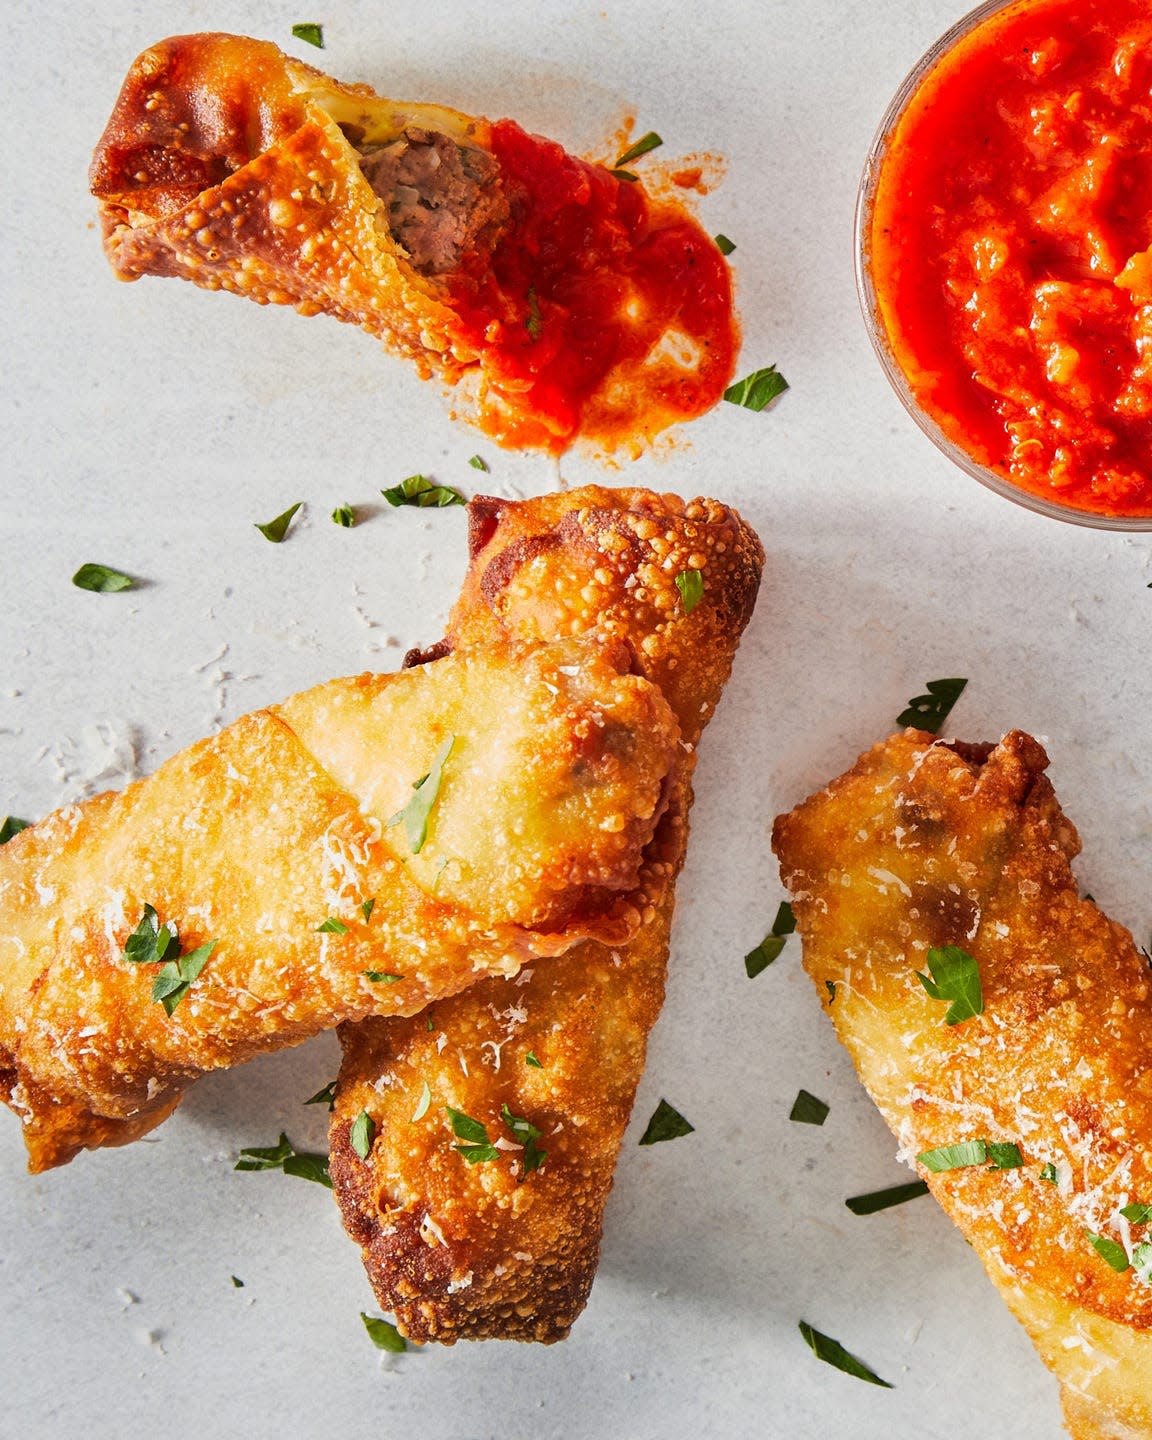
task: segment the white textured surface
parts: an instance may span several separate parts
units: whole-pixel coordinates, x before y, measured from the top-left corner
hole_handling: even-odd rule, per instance
[[[780,893],[767,839],[771,817],[848,764],[935,675],[971,676],[951,728],[976,740],[1018,724],[1049,739],[1057,788],[1086,843],[1079,874],[1103,907],[1147,937],[1152,801],[1147,641],[1152,614],[1152,542],[1065,527],[1009,506],[948,466],[905,416],[872,357],[852,292],[851,218],[856,178],[875,123],[905,70],[959,12],[950,0],[824,0],[696,5],[690,22],[665,4],[374,4],[58,3],[6,9],[3,315],[7,329],[0,566],[0,810],[30,817],[143,768],[246,710],[342,672],[397,665],[403,646],[437,638],[464,564],[462,512],[385,511],[377,491],[414,471],[512,496],[553,488],[556,466],[538,457],[505,455],[449,419],[441,397],[354,329],[160,281],[115,285],[102,259],[84,172],[124,71],[139,49],[168,33],[220,27],[290,41],[292,21],[323,20],[327,52],[294,49],[342,78],[519,120],[581,149],[605,138],[629,108],[673,150],[715,149],[729,157],[727,182],[701,204],[706,225],[735,239],[747,369],[775,360],[793,388],[767,416],[720,406],[665,457],[630,465],[619,479],[734,501],[759,529],[769,556],[760,604],[720,714],[705,739],[668,996],[609,1210],[603,1260],[591,1303],[569,1342],[549,1350],[496,1344],[378,1359],[357,1318],[372,1298],[328,1192],[289,1177],[232,1172],[236,1150],[288,1131],[299,1146],[322,1146],[325,1115],[300,1103],[335,1073],[332,1038],[205,1081],[151,1140],[29,1179],[15,1118],[0,1115],[0,1435],[26,1439],[345,1434],[436,1440],[773,1436],[945,1440],[975,1392],[1002,1440],[1040,1440],[1060,1434],[1055,1388],[950,1224],[928,1201],[858,1220],[842,1198],[907,1178],[799,968],[797,943],[753,983],[741,960],[770,924]],[[898,1387],[880,1392],[817,1364],[796,1334],[800,1317],[839,1338]],[[68,578],[87,559],[122,567],[150,583],[124,596],[84,594]],[[634,1143],[661,1095],[695,1122],[695,1135],[648,1151]],[[302,498],[309,509],[284,546],[271,547],[252,527]],[[787,1121],[800,1084],[832,1104],[823,1130]],[[345,499],[374,510],[353,532],[327,521]],[[568,483],[604,478],[587,460],[563,462]],[[465,462],[479,449],[493,468],[483,480]]]

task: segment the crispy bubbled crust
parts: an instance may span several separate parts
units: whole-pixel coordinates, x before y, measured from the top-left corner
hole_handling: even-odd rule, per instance
[[[1152,1434],[1152,1286],[1109,1267],[1087,1242],[1089,1232],[1134,1244],[1152,1236],[1146,1227],[1128,1227],[1117,1213],[1127,1203],[1152,1201],[1152,974],[1128,932],[1080,895],[1069,864],[1081,847],[1045,773],[1048,757],[1035,739],[1015,730],[994,747],[953,745],[912,730],[876,745],[845,774],[776,821],[773,840],[803,940],[805,965],[866,1086],[898,1138],[906,1160],[935,1147],[978,1138],[1019,1144],[1025,1164],[1009,1171],[977,1166],[924,1175],[936,1197],[977,1251],[1010,1307],[1026,1325],[1045,1359],[1090,1410],[1099,1403],[1142,1416],[1140,1435]],[[950,1027],[917,978],[930,946],[959,945],[979,962],[984,1012]],[[1048,1163],[1056,1167],[1057,1185],[1040,1174]]]
[[[716,704],[754,603],[764,554],[755,535],[733,510],[712,501],[590,487],[520,503],[480,498],[470,508],[472,563],[444,642],[408,658],[412,665],[477,642],[537,643],[567,634],[630,646],[638,668],[666,697],[682,724],[676,783],[651,848],[664,858],[666,888],[634,939],[622,946],[589,943],[508,983],[486,981],[420,1017],[341,1027],[343,1061],[330,1132],[333,1184],[350,1235],[359,1243],[378,1300],[413,1340],[502,1338],[550,1342],[563,1338],[585,1303],[597,1266],[605,1202],[645,1057],[647,1037],[663,998],[674,880],[687,842],[695,743]],[[510,1137],[500,1107],[537,1125],[548,1159],[525,1177],[516,1151],[470,1167],[455,1150],[446,1104],[482,1122],[492,1139]],[[365,1160],[350,1145],[350,1124],[365,1109],[376,1121],[376,1142]],[[686,615],[674,579],[682,569],[700,569],[705,583],[699,604]]]

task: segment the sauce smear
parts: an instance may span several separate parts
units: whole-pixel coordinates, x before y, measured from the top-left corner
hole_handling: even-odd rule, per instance
[[[479,255],[448,280],[462,336],[482,354],[481,425],[501,443],[564,450],[577,434],[609,448],[639,444],[670,424],[698,416],[718,401],[731,376],[739,334],[733,314],[730,270],[717,247],[692,216],[674,203],[652,201],[641,186],[567,154],[559,144],[528,133],[509,119],[492,123],[490,143],[510,205],[510,223],[489,255]]]
[[[1103,515],[1152,517],[1152,14],[1146,0],[1021,0],[988,18],[954,45],[922,82],[890,134],[870,218],[868,263],[890,349],[921,406],[960,448],[1010,481],[1052,502]]]

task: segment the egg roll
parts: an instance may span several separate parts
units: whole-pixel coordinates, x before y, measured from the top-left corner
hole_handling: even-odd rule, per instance
[[[509,120],[491,121],[437,105],[388,100],[361,84],[341,84],[263,41],[221,33],[168,38],[142,53],[132,66],[93,159],[89,182],[99,202],[106,255],[119,278],[163,275],[359,325],[428,376],[468,381],[466,404],[499,443],[561,451],[579,436],[607,449],[637,447],[675,421],[693,418],[718,401],[731,376],[737,341],[729,270],[720,249],[680,203],[650,197],[636,173],[587,163]]]
[[[1048,756],[1036,739],[1014,730],[994,746],[941,741],[910,730],[874,746],[851,770],[775,822],[773,841],[803,941],[804,964],[863,1082],[899,1141],[899,1155],[914,1167],[968,1241],[1060,1384],[1068,1430],[1079,1440],[1148,1440],[1152,1435],[1152,986],[1149,961],[1128,932],[1079,892],[1070,864],[1081,845],[1046,775]]]
[[[364,675],[333,681],[244,717],[127,788],[60,809],[0,847],[0,1094],[21,1118],[32,1171],[64,1163],[81,1148],[131,1141],[170,1114],[193,1077],[298,1041],[351,1018],[414,1012],[491,974],[514,975],[527,960],[559,954],[589,938],[623,944],[661,898],[669,868],[659,827],[678,776],[680,726],[658,687],[638,673],[628,645],[573,635],[548,644],[482,643],[395,675]]]
[[[596,1271],[606,1201],[645,1057],[647,1038],[663,1000],[675,877],[684,856],[697,741],[717,702],[755,600],[764,555],[755,534],[734,512],[715,502],[592,488],[518,504],[480,500],[471,507],[471,565],[445,640],[427,655],[475,645],[552,643],[559,636],[581,636],[597,645],[628,644],[640,671],[667,699],[681,728],[671,799],[656,833],[668,867],[666,888],[632,939],[619,945],[591,939],[555,960],[526,967],[516,978],[490,978],[413,1018],[372,1020],[340,1027],[343,1054],[330,1130],[330,1171],[347,1229],[359,1245],[379,1303],[415,1341],[497,1338],[550,1342],[564,1337],[585,1304]],[[467,1149],[452,1112],[475,1123],[489,1144],[484,1158]]]

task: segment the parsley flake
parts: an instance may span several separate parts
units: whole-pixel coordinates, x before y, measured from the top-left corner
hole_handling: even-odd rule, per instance
[[[966,678],[945,678],[927,682],[927,693],[910,698],[907,708],[898,715],[895,723],[900,726],[912,726],[932,734],[938,734],[968,682]]]
[[[619,168],[659,147],[663,144],[662,138],[655,131],[650,131],[629,147],[617,158],[614,168]]]
[[[1055,1185],[1059,1183],[1059,1177],[1056,1166],[1053,1163],[1049,1162],[1042,1166],[1040,1173],[1040,1178],[1048,1183]]]
[[[245,1282],[235,1275],[234,1274],[230,1277],[233,1288],[245,1288]]]
[[[531,1049],[526,1053],[525,1062],[526,1064],[534,1068],[543,1068],[542,1063]]]
[[[283,541],[294,517],[304,502],[296,502],[274,519],[262,524],[256,522],[255,526],[270,542],[279,544]]]
[[[362,902],[361,907],[365,922],[369,922],[375,905],[375,896]]]
[[[336,917],[327,917],[320,925],[316,927],[317,933],[330,933],[340,935],[344,935],[348,933],[348,925]]]
[[[293,37],[317,48],[324,49],[323,30],[322,25],[317,23],[297,23],[292,26],[291,32]]]
[[[681,1137],[693,1132],[695,1127],[681,1114],[665,1100],[661,1099],[638,1143],[642,1146],[650,1145]]]
[[[431,1102],[431,1090],[426,1080],[423,1084],[420,1099],[416,1109],[411,1118],[411,1123],[415,1123],[422,1119],[429,1109]]]
[[[547,1152],[538,1149],[536,1143],[541,1135],[540,1130],[525,1119],[512,1114],[506,1102],[501,1105],[501,1115],[517,1142],[523,1146],[523,1167],[525,1175],[539,1169],[547,1157]]]
[[[354,508],[347,503],[334,509],[331,515],[331,520],[336,524],[344,528],[353,528],[357,522],[357,518]]]
[[[418,855],[425,844],[431,812],[438,798],[443,778],[444,766],[454,746],[456,737],[449,734],[438,748],[430,769],[413,787],[415,793],[405,806],[391,817],[386,823],[386,829],[403,822],[411,852]]]
[[[718,233],[714,238],[714,242],[721,253],[726,257],[735,251],[737,247],[732,240],[722,233]]]
[[[469,466],[484,473],[489,473],[490,467],[480,454],[474,454],[468,461]]]
[[[745,956],[745,967],[748,978],[754,978],[775,961],[782,951],[786,937],[794,932],[796,927],[795,918],[790,903],[786,901],[780,904],[769,935],[757,946]]]
[[[1119,1273],[1124,1273],[1131,1267],[1127,1252],[1121,1244],[1107,1237],[1086,1231],[1089,1242],[1105,1262],[1115,1271]]]
[[[445,1106],[454,1133],[461,1142],[452,1146],[470,1165],[499,1159],[499,1151],[490,1141],[486,1127],[476,1120],[451,1106]]]
[[[322,1154],[296,1151],[285,1133],[281,1132],[277,1145],[268,1147],[252,1147],[241,1149],[240,1157],[233,1169],[240,1171],[259,1171],[279,1169],[286,1174],[309,1180],[333,1188],[329,1173],[329,1157]]]
[[[391,1353],[405,1353],[407,1344],[395,1325],[381,1318],[372,1317],[361,1311],[360,1316],[370,1339],[376,1348]]]
[[[374,1142],[376,1131],[375,1122],[366,1110],[362,1110],[351,1125],[349,1135],[351,1145],[356,1154],[363,1160],[367,1160]]]
[[[929,1187],[925,1181],[918,1180],[845,1199],[845,1206],[856,1215],[864,1216],[897,1206],[929,1193]]]
[[[1152,1224],[1152,1204],[1132,1203],[1122,1208],[1120,1214],[1131,1223],[1141,1225]]]
[[[826,979],[824,983],[829,996],[829,1004],[834,1003],[837,993],[837,983]]]
[[[951,1002],[944,1018],[946,1025],[953,1026],[983,1013],[984,1005],[979,967],[973,956],[955,945],[928,949],[926,958],[930,976],[918,971],[916,973],[924,989],[932,999]]]
[[[153,1002],[160,1003],[170,1017],[202,971],[218,943],[214,939],[185,954],[181,954],[177,926],[171,921],[161,925],[154,907],[145,902],[142,916],[136,928],[126,940],[122,955],[131,964],[161,964],[161,968],[154,978],[151,996]]]
[[[334,1108],[338,1080],[334,1080],[304,1102],[305,1106],[325,1103],[330,1113]]]
[[[10,815],[5,817],[0,829],[0,845],[5,844],[17,834],[30,827],[31,823]]]
[[[992,1142],[987,1142],[988,1157],[992,1168],[999,1170],[1005,1170],[1023,1168],[1024,1162],[1019,1146],[1013,1142]]]
[[[866,1365],[846,1350],[840,1343],[818,1331],[807,1322],[801,1321],[798,1328],[809,1347],[818,1359],[847,1374],[884,1388],[894,1388],[890,1383],[882,1379]]]
[[[536,341],[539,337],[543,327],[543,323],[535,288],[530,286],[527,292],[528,316],[525,322],[525,326],[532,340]]]
[[[725,390],[722,398],[728,402],[756,412],[763,411],[772,401],[789,388],[787,380],[777,371],[775,364],[751,373]]]
[[[404,978],[402,975],[374,970],[366,970],[362,972],[363,976],[372,982],[390,984],[401,982]]]
[[[831,1110],[827,1103],[802,1088],[798,1092],[790,1113],[789,1118],[792,1122],[822,1126]]]
[[[630,183],[637,183],[640,177],[634,172],[620,168],[613,168],[608,172],[619,180]]]
[[[135,581],[128,575],[101,564],[87,563],[80,566],[73,576],[71,583],[78,588],[97,593],[114,593],[134,587]]]
[[[464,505],[468,502],[461,492],[452,487],[440,485],[422,474],[417,474],[408,477],[395,486],[380,492],[392,507],[409,506],[421,508],[442,508],[455,505]]]
[[[985,1164],[988,1158],[988,1150],[986,1142],[982,1138],[940,1147],[923,1152],[917,1156],[917,1160],[932,1173],[939,1173],[959,1168]]]
[[[690,614],[703,597],[704,589],[703,575],[699,570],[687,569],[678,573],[675,577],[675,583],[680,595],[683,608],[685,615]]]

